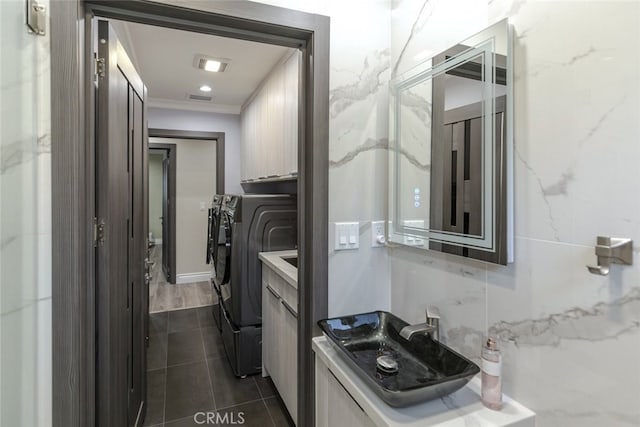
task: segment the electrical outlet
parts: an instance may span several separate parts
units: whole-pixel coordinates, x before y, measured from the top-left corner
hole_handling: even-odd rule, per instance
[[[385,226],[385,221],[371,221],[371,247],[381,247],[385,246],[386,241]]]

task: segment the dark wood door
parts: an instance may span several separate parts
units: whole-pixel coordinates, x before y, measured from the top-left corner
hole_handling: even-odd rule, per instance
[[[433,127],[435,135],[432,140],[440,143],[432,145],[432,171],[438,170],[440,179],[431,179],[431,199],[430,224],[433,229],[476,236],[480,236],[484,233],[483,186],[483,156],[482,152],[483,114],[482,103],[474,103],[446,111],[442,115],[443,126]],[[436,242],[428,242],[431,249],[506,265],[506,200],[494,200],[495,234],[495,250],[492,252]],[[504,140],[506,133],[506,96],[500,96],[495,99],[494,129],[495,135],[493,183],[495,197],[505,193],[501,189],[506,187],[506,163],[503,159],[506,155]]]
[[[96,196],[97,221],[102,231],[97,242],[96,260],[97,308],[97,331],[96,378],[97,384],[96,413],[97,427],[131,426],[142,425],[145,393],[146,345],[147,264],[147,223],[146,219],[147,173],[147,154],[145,98],[146,88],[119,42],[115,33],[107,21],[98,20],[98,67],[96,104]]]
[[[163,162],[162,189],[162,265],[163,271],[168,282],[172,282],[172,273],[169,262],[170,258],[169,254],[173,244],[171,240],[170,223],[171,225],[169,203],[171,203],[169,186],[170,164],[170,151],[167,149]]]

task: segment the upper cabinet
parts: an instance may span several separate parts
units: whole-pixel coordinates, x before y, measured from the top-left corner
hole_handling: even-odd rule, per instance
[[[513,184],[512,73],[511,30],[507,20],[503,20],[468,39],[448,49],[391,82],[389,215],[389,240],[395,243],[456,254],[499,264],[511,263],[513,256]]]
[[[300,51],[294,50],[279,62],[244,106],[241,113],[241,127],[242,181],[247,182],[280,178],[292,178],[297,176],[298,122],[298,95],[300,60]]]

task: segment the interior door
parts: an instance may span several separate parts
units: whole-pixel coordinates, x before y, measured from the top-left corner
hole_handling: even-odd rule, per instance
[[[170,197],[169,186],[170,164],[169,151],[167,151],[163,161],[162,190],[162,262],[163,271],[168,282],[172,282],[172,272],[170,266],[170,250],[172,246],[170,227],[171,220],[170,215],[169,203],[171,203]]]
[[[107,21],[98,20],[97,24],[96,129],[96,193],[97,231],[96,256],[97,312],[96,425],[102,427],[142,425],[145,391],[146,351],[145,335],[147,318],[146,314],[147,270],[147,227],[146,215],[147,181],[147,156],[145,96],[146,88],[118,40],[114,31]]]

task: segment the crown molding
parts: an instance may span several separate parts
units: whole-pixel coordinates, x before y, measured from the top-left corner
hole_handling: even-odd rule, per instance
[[[240,114],[241,106],[221,104],[206,104],[195,101],[182,101],[148,97],[147,100],[147,106],[149,107],[167,109],[193,111],[225,114],[233,114],[237,115]]]

